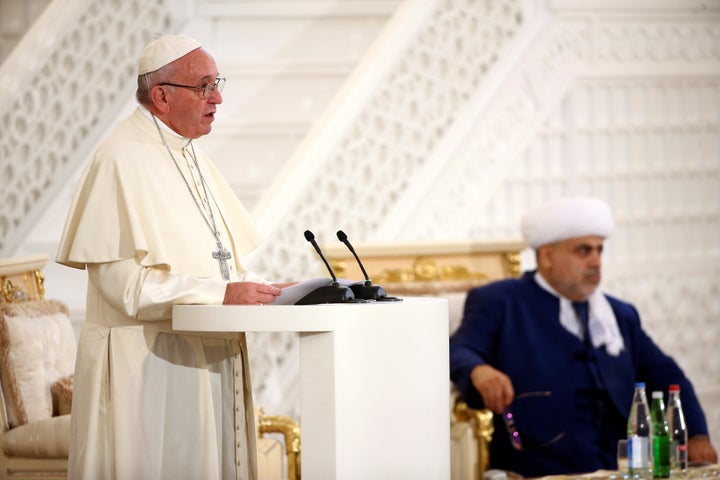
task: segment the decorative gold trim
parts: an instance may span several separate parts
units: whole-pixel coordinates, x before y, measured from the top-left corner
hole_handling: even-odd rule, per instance
[[[12,304],[35,300],[40,300],[44,299],[45,288],[44,287],[44,276],[40,270],[35,270],[22,273],[22,276],[19,280],[16,273],[15,280],[19,281],[21,285],[15,285],[10,277],[0,277],[1,282],[0,295],[0,303]]]
[[[522,272],[521,269],[521,256],[520,252],[509,252],[504,255],[508,265],[508,270],[510,274],[513,278],[519,278]]]
[[[384,286],[390,295],[428,295],[467,291],[497,278],[518,277],[521,273],[521,255],[524,245],[520,240],[498,240],[485,242],[463,241],[448,242],[384,243],[367,243],[354,246],[360,252],[369,275],[373,283]],[[343,245],[329,244],[326,249],[329,263],[339,278],[360,278],[361,273],[355,260],[348,255],[348,251]]]
[[[477,410],[469,408],[463,400],[458,399],[454,405],[453,412],[456,422],[468,422],[474,426],[474,433],[475,437],[478,441],[478,453],[479,457],[477,478],[482,478],[483,473],[486,471],[489,465],[489,446],[494,433],[493,412],[487,409]]]
[[[34,278],[37,289],[38,295],[40,300],[44,299],[45,292],[44,281],[44,276],[40,269],[34,271]]]
[[[411,268],[392,268],[383,270],[376,278],[377,283],[404,283],[438,281],[458,281],[479,280],[483,281],[488,279],[488,275],[482,272],[472,272],[466,267],[462,265],[439,265],[435,260],[430,257],[425,256],[415,257]]]
[[[10,304],[28,301],[32,298],[25,292],[24,292],[20,286],[15,286],[9,278],[5,278],[2,282],[2,287],[0,291],[0,299],[1,303],[8,303]]]
[[[284,438],[287,460],[287,466],[288,470],[287,475],[288,480],[300,480],[301,476],[301,431],[298,422],[287,416],[272,416],[264,415],[263,409],[259,409],[258,422],[258,433],[261,435],[267,433],[278,433],[282,434]]]

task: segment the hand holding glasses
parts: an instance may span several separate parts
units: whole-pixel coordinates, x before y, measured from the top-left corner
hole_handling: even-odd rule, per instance
[[[547,441],[539,443],[530,442],[522,438],[516,424],[516,418],[509,406],[504,409],[502,416],[507,430],[509,434],[511,444],[517,451],[525,451],[549,446],[560,440],[565,434],[565,432],[560,433],[551,439]],[[525,398],[534,397],[548,397],[552,395],[552,391],[534,391],[532,392],[526,392],[515,396],[514,402]]]

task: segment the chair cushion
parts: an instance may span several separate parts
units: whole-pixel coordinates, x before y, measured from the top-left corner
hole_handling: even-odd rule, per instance
[[[63,303],[53,300],[38,300],[27,302],[0,305],[0,380],[5,400],[9,426],[14,427],[38,420],[50,418],[54,415],[51,387],[59,378],[73,374],[74,370],[76,350],[75,336],[68,314],[68,309]]]
[[[12,429],[0,436],[0,445],[7,457],[54,458],[67,458],[69,453],[70,429],[70,415],[63,415],[32,422]]]

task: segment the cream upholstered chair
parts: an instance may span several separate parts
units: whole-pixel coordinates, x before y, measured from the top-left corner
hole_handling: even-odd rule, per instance
[[[2,427],[0,438],[0,478],[24,479],[29,478],[53,479],[66,477],[70,418],[70,391],[67,387],[69,376],[73,373],[76,352],[75,337],[66,306],[57,301],[44,299],[44,285],[41,270],[47,260],[47,255],[4,260],[0,260],[0,394],[0,420]]]
[[[3,408],[0,409],[2,432],[0,436],[0,476],[14,478],[62,478],[66,477],[70,420],[67,390],[63,389],[64,381],[74,368],[74,335],[65,306],[58,302],[38,300],[19,305],[0,305],[0,347]]]

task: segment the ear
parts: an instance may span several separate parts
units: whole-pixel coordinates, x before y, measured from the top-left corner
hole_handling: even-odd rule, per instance
[[[536,255],[536,261],[539,268],[543,268],[552,265],[553,247],[550,245],[543,245],[537,248]]]
[[[170,109],[169,100],[166,95],[166,91],[164,87],[160,85],[157,85],[151,88],[150,95],[151,102],[160,113],[168,113]]]

